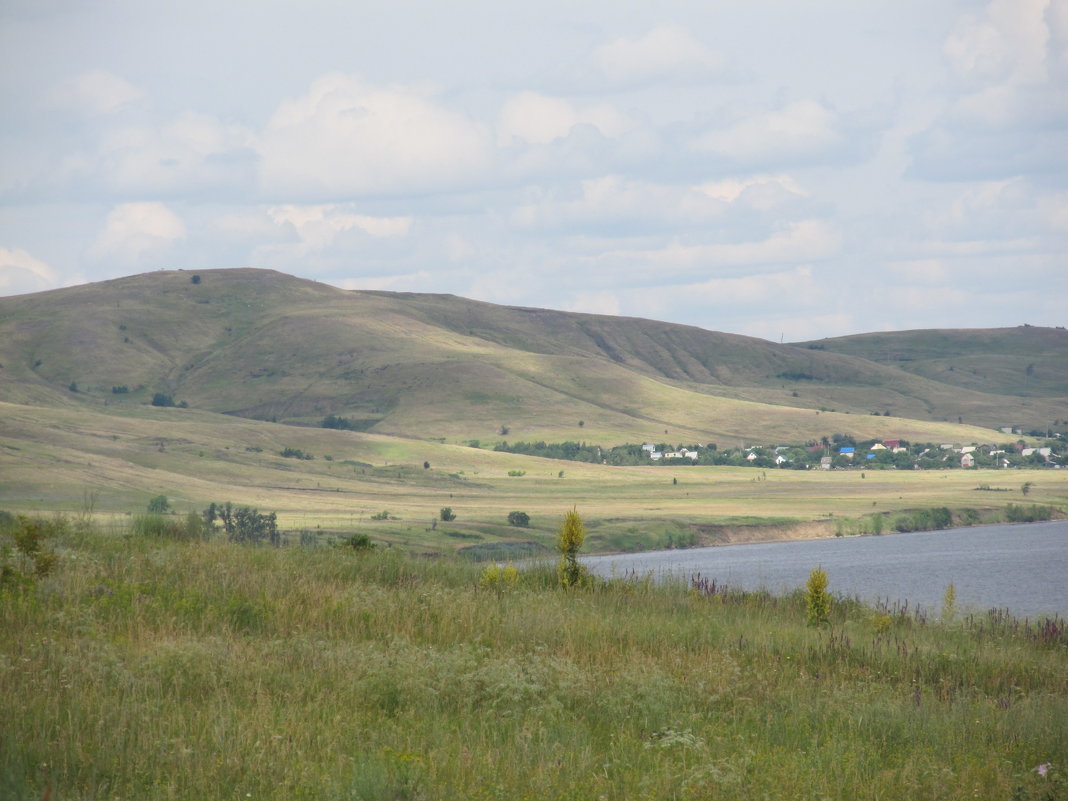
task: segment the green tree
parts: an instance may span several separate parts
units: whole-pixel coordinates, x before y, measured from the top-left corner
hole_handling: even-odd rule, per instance
[[[442,521],[449,522],[455,520],[456,516],[451,507],[443,507],[440,511],[440,517]]]
[[[521,511],[513,511],[509,513],[508,518],[509,525],[519,527],[528,527],[529,525],[530,518],[529,514]]]
[[[583,544],[585,537],[585,528],[577,509],[574,508],[566,513],[557,537],[557,548],[561,554],[561,560],[559,564],[558,571],[561,583],[566,587],[577,586],[585,582],[586,575],[585,568],[578,563],[577,556]]]
[[[155,514],[163,514],[170,510],[169,498],[165,495],[162,494],[151,498],[147,505],[147,512]]]

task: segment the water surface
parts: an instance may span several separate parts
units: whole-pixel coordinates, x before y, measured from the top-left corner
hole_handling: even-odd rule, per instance
[[[584,557],[583,561],[596,575],[621,575],[630,571],[657,576],[679,576],[685,579],[696,573],[730,587],[750,590],[791,591],[804,585],[812,568],[821,567],[829,573],[830,589],[837,596],[857,597],[869,602],[881,600],[919,605],[938,615],[946,585],[954,583],[959,608],[981,610],[1006,607],[1014,616],[1068,615],[1068,520],[1041,523],[987,526],[928,532],[897,533],[884,535],[708,547],[695,549]]]

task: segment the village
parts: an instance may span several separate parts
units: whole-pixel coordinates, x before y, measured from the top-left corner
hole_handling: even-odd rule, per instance
[[[1068,453],[1068,444],[1059,432],[1040,446],[1030,446],[1022,440],[998,444],[910,443],[904,440],[870,440],[858,442],[847,436],[839,435],[800,445],[750,446],[720,450],[713,444],[670,447],[664,444],[642,444],[641,449],[646,459],[652,463],[679,465],[692,464],[745,466],[787,469],[969,469],[1061,468]]]

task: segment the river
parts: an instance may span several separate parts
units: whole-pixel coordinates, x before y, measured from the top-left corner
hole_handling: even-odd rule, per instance
[[[635,571],[640,575],[691,577],[695,573],[730,588],[782,592],[803,587],[812,569],[821,566],[829,575],[829,590],[836,596],[919,606],[938,616],[947,584],[954,583],[958,609],[983,611],[997,607],[1019,617],[1068,616],[1068,520],[1026,524],[983,526],[939,531],[708,547],[691,549],[584,557],[582,561],[592,572],[607,577]]]

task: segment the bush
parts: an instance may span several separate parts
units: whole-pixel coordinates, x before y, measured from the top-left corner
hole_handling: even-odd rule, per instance
[[[375,548],[375,545],[366,533],[357,533],[348,538],[344,542],[344,546],[350,549],[358,551],[365,551]],[[303,535],[302,537],[302,545],[303,543]]]
[[[521,511],[511,511],[508,516],[508,521],[509,525],[519,527],[529,527],[530,518],[529,514]]]
[[[451,507],[443,507],[440,511],[440,519],[446,522],[450,522],[456,519],[456,516]]]
[[[832,599],[826,588],[829,582],[827,573],[821,568],[812,570],[806,585],[805,598],[808,624],[814,626],[828,625]]]
[[[310,454],[306,454],[300,449],[288,447],[279,452],[283,458],[292,458],[304,460],[311,460],[315,458]]]
[[[204,512],[203,516],[209,527],[214,527],[215,520],[221,521],[228,539],[233,542],[249,544],[256,544],[266,541],[277,547],[282,544],[281,535],[277,527],[277,518],[276,513],[262,514],[256,509],[248,507],[234,508],[231,502],[223,504],[212,503]]]
[[[479,588],[495,592],[498,596],[515,587],[518,581],[519,573],[517,568],[512,564],[502,567],[496,564],[491,564],[484,569],[479,581]]]
[[[32,587],[36,580],[45,577],[54,569],[58,561],[56,553],[44,546],[44,539],[54,527],[40,520],[30,519],[19,515],[11,535],[14,546],[14,553],[7,543],[0,542],[0,590],[6,587],[25,588]]]
[[[161,392],[156,392],[151,401],[151,405],[159,407],[174,407],[175,403],[172,396],[166,394]]]
[[[1007,504],[1005,512],[1007,522],[1034,522],[1050,520],[1055,510],[1054,507],[1048,506],[1033,505],[1029,506],[1012,504]]]
[[[152,514],[163,514],[170,510],[170,505],[167,495],[162,494],[151,498],[147,505],[147,511]]]
[[[561,584],[566,587],[579,586],[586,583],[587,575],[585,567],[577,562],[577,555],[582,546],[585,536],[585,528],[577,509],[574,508],[565,514],[564,520],[558,533],[557,548],[561,555],[561,560],[558,567],[558,573]]]

